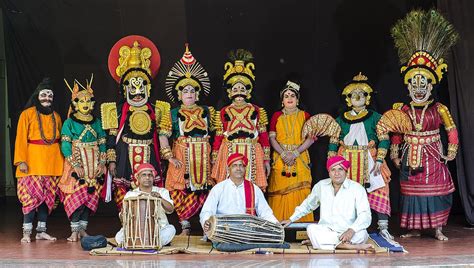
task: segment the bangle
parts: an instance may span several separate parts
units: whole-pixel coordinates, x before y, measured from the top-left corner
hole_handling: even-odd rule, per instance
[[[172,158],[173,158],[173,154],[171,150],[170,146],[167,146],[160,149],[160,151],[161,155],[163,159],[168,160]]]
[[[295,157],[299,157],[300,154],[298,150],[296,149],[291,152],[293,153]]]

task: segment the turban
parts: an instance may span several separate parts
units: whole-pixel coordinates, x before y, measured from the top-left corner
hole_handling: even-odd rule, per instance
[[[158,176],[157,175],[157,172],[155,168],[151,164],[147,163],[143,163],[139,165],[136,170],[135,173],[137,176],[142,172],[145,171],[152,171],[154,177]]]
[[[347,161],[344,157],[340,156],[333,156],[328,159],[327,162],[326,166],[328,171],[330,171],[330,170],[333,166],[340,165],[344,168],[343,169],[347,171],[349,169],[350,165],[349,161]]]
[[[242,160],[242,161],[245,167],[246,166],[248,165],[248,161],[247,157],[239,153],[234,153],[230,155],[227,160],[227,166],[230,167],[233,163],[237,161]]]

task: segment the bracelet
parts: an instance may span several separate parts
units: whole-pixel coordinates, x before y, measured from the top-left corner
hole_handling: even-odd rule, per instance
[[[163,159],[168,160],[172,158],[173,158],[173,154],[171,149],[170,146],[165,146],[167,147],[162,147],[160,150],[161,155]]]
[[[298,150],[296,149],[291,152],[293,153],[295,157],[299,157],[300,154]]]

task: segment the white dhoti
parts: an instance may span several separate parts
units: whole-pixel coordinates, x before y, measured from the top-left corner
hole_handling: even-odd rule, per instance
[[[312,244],[312,247],[316,249],[330,250],[334,250],[341,242],[339,239],[340,235],[344,232],[338,232],[331,230],[329,226],[320,224],[311,224],[307,226],[307,234]],[[368,232],[364,229],[355,233],[351,240],[351,244],[361,244],[367,242],[368,238]]]
[[[176,233],[176,230],[174,226],[170,224],[166,225],[160,229],[160,241],[162,246],[164,246],[170,243],[174,237]],[[116,235],[115,234],[115,239],[118,244],[120,245],[125,241],[124,231],[122,227]]]

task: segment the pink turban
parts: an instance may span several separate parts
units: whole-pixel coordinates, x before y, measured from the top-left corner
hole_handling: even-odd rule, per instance
[[[328,159],[327,162],[326,166],[328,171],[330,171],[331,168],[337,165],[341,165],[343,168],[343,169],[347,171],[349,169],[350,165],[349,161],[347,161],[344,157],[340,156],[333,156]]]

